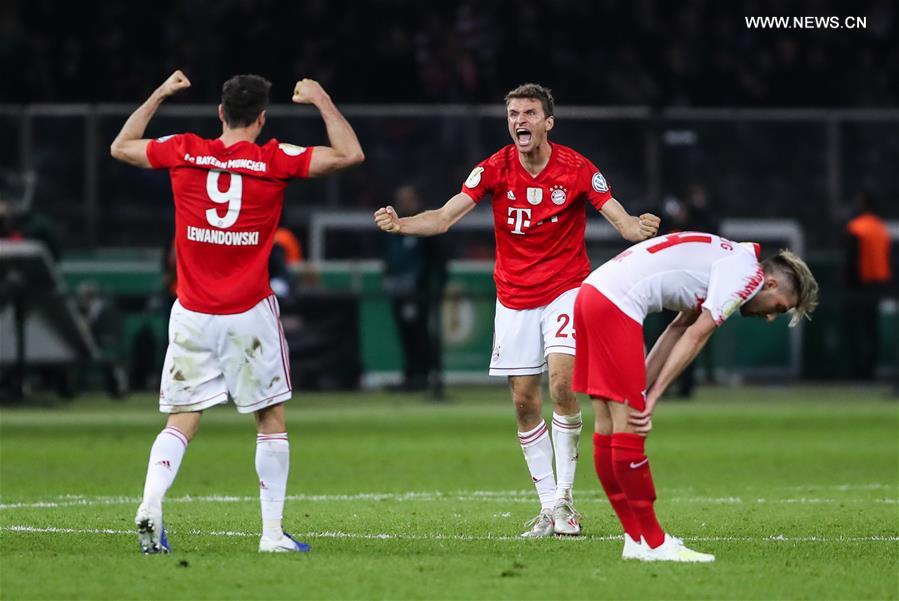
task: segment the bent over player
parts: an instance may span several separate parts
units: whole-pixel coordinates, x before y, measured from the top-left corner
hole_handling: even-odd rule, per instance
[[[177,473],[187,446],[198,430],[203,410],[232,399],[240,413],[254,413],[258,431],[255,462],[259,483],[263,530],[258,551],[274,552],[307,551],[309,547],[292,539],[281,526],[289,464],[289,447],[283,403],[291,397],[288,352],[279,317],[279,305],[269,285],[268,262],[283,203],[283,191],[291,179],[322,176],[363,162],[363,152],[352,128],[317,82],[305,78],[296,84],[292,102],[317,106],[326,127],[330,146],[302,147],[271,140],[261,146],[254,143],[265,124],[270,82],[257,75],[237,75],[224,83],[219,111],[223,135],[211,141],[186,132],[153,140],[141,139],[150,120],[163,100],[191,84],[181,71],[176,71],[130,116],[111,146],[112,157],[135,166],[169,170],[175,205],[175,244],[178,278],[177,299],[171,310],[168,347],[161,380],[160,411],[170,416],[151,448],[143,498],[136,515],[140,548],[145,553],[169,553],[162,513],[162,502]]]
[[[694,551],[661,529],[652,507],[656,496],[644,442],[652,427],[651,417],[657,401],[669,385],[696,356],[717,327],[739,308],[742,315],[760,317],[772,322],[777,315],[792,311],[792,327],[817,306],[818,285],[805,262],[786,249],[760,263],[757,244],[738,244],[709,233],[683,232],[648,240],[629,248],[591,273],[584,282],[575,301],[574,318],[578,339],[573,388],[591,396],[595,414],[594,459],[598,478],[625,531],[622,558],[651,561],[711,562],[715,556]],[[646,315],[666,309],[679,312],[645,358],[642,324]]]
[[[535,84],[525,84],[506,94],[507,126],[513,142],[476,166],[463,184],[461,192],[448,200],[442,208],[399,219],[392,207],[379,208],[374,217],[381,230],[397,234],[427,236],[444,233],[490,194],[493,213],[496,243],[495,281],[497,290],[494,339],[489,375],[508,377],[518,424],[518,438],[542,507],[522,537],[580,534],[579,516],[571,503],[582,420],[577,400],[570,387],[575,343],[572,318],[574,299],[581,282],[591,270],[585,246],[585,203],[593,204],[626,240],[637,242],[656,234],[660,220],[653,215],[630,216],[613,197],[606,179],[591,162],[573,149],[549,142],[548,135],[554,124],[554,101],[549,89]],[[554,408],[552,442],[542,415],[541,373],[549,368],[549,389]],[[553,455],[557,464],[554,476]]]

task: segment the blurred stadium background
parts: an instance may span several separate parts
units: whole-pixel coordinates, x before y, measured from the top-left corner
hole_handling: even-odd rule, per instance
[[[305,75],[321,81],[357,131],[368,158],[361,167],[336,177],[293,184],[286,193],[282,225],[298,239],[303,259],[287,266],[283,305],[297,386],[320,390],[370,388],[402,383],[403,352],[383,279],[384,238],[372,224],[371,211],[391,201],[398,186],[411,183],[432,208],[456,192],[472,166],[507,142],[502,96],[524,80],[551,86],[559,106],[553,140],[574,147],[599,165],[628,210],[660,213],[667,228],[712,228],[731,238],[759,240],[768,254],[786,244],[806,257],[822,286],[822,302],[814,321],[790,332],[784,321],[768,329],[733,319],[698,361],[696,381],[726,384],[862,379],[887,383],[899,378],[896,288],[892,283],[861,292],[848,285],[847,224],[862,193],[874,198],[894,240],[899,237],[899,5],[889,0],[782,2],[751,0],[732,2],[599,1],[414,3],[398,0],[365,2],[165,1],[145,5],[107,2],[68,3],[11,0],[0,7],[0,176],[0,259],[0,388],[4,398],[104,390],[116,395],[156,388],[164,350],[171,274],[167,270],[174,216],[167,174],[129,168],[110,159],[107,147],[129,113],[175,68],[183,68],[194,84],[188,93],[168,101],[151,123],[148,138],[189,130],[213,138],[220,132],[215,110],[223,80],[235,73],[256,72],[274,81],[264,136],[309,146],[327,141],[317,113],[287,103],[294,82]],[[493,239],[490,212],[480,208],[441,241],[449,272],[438,328],[443,367],[429,385],[485,382],[493,319]],[[864,17],[864,29],[748,29],[745,15],[832,15]],[[876,305],[877,352],[872,371],[853,369],[854,309],[859,302]],[[588,248],[595,266],[623,247],[597,213],[589,211]],[[647,329],[661,331],[660,318]]]

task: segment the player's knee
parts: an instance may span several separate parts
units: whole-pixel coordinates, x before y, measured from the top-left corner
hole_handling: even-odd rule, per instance
[[[555,404],[565,406],[576,404],[576,397],[571,388],[571,378],[556,378],[551,381],[549,387],[550,396]]]
[[[190,413],[171,414],[167,420],[166,426],[175,428],[184,434],[188,441],[192,440],[195,436],[199,429],[201,412],[188,412]]]
[[[286,421],[282,403],[259,410],[255,413],[257,424],[257,431],[263,433],[286,432]]]
[[[528,419],[540,414],[541,404],[541,400],[539,394],[513,393],[513,404],[519,421]]]

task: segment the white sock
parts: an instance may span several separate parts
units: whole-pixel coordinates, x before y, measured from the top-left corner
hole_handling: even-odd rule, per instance
[[[151,448],[144,489],[143,502],[152,507],[161,508],[163,498],[175,479],[179,469],[189,441],[183,432],[173,427],[165,427],[157,436]]]
[[[575,478],[578,455],[578,446],[580,434],[582,430],[582,417],[580,412],[574,415],[568,416],[560,415],[554,412],[553,417],[552,436],[555,453],[557,481],[557,487],[555,493],[555,500],[566,499],[571,499],[571,492]]]
[[[263,528],[263,536],[273,540],[279,540],[283,535],[282,523],[283,511],[289,467],[289,444],[287,432],[257,435],[257,445],[255,463],[257,474],[259,478],[260,500]]]
[[[553,448],[548,433],[545,421],[541,420],[538,426],[528,432],[518,432],[519,441],[522,448],[529,471],[538,493],[542,510],[551,511],[554,506],[554,494],[556,487],[552,464],[553,460]]]

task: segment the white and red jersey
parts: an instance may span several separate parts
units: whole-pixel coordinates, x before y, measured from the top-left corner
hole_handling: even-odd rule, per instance
[[[600,291],[629,317],[642,324],[647,314],[662,310],[685,311],[708,309],[716,323],[720,325],[738,308],[758,293],[764,280],[763,270],[759,260],[759,245],[754,243],[736,243],[712,234],[697,232],[680,232],[646,240],[627,249],[592,272],[584,282]]]
[[[313,149],[280,143],[273,139],[261,146],[244,140],[227,147],[219,139],[207,140],[188,133],[159,138],[150,142],[146,151],[152,168],[169,168],[176,213],[175,245],[178,279],[177,296],[183,306],[192,311],[211,314],[232,314],[247,311],[272,293],[269,281],[268,262],[283,203],[283,191],[290,179],[307,177]]]
[[[516,147],[510,144],[479,164],[470,174],[461,191],[478,203],[489,193],[492,197],[496,245],[495,280],[498,300],[506,307],[514,309],[529,309],[547,305],[565,291],[578,287],[591,270],[584,237],[586,224],[585,202],[589,201],[598,211],[612,195],[605,178],[590,161],[572,149],[558,144],[551,144],[552,151],[548,164],[535,178],[521,166]]]

